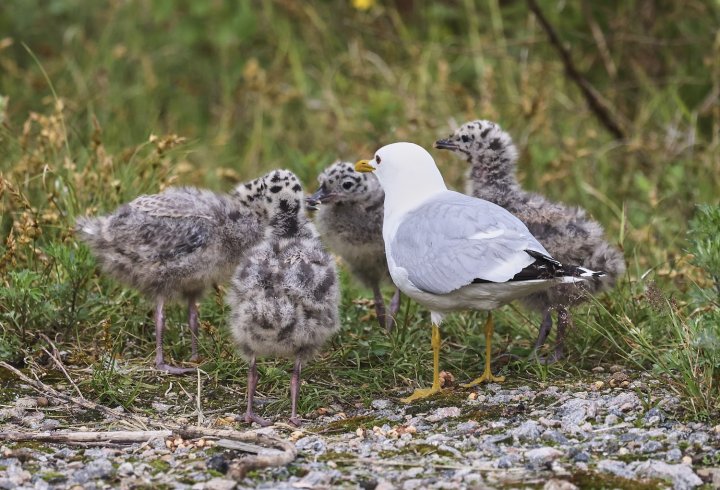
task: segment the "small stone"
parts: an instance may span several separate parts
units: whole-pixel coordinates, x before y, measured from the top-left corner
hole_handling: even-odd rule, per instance
[[[540,425],[536,422],[532,420],[528,420],[523,423],[518,427],[510,431],[513,437],[519,440],[532,440],[536,439],[540,436],[541,430]]]
[[[563,455],[563,453],[555,448],[546,446],[526,451],[524,455],[526,462],[531,468],[540,468],[549,464]]]
[[[224,474],[228,472],[229,466],[228,462],[225,457],[221,454],[216,454],[210,458],[207,462],[207,468]]]
[[[707,483],[709,483],[714,488],[720,488],[720,468],[701,468],[696,471],[697,475]]]
[[[110,476],[113,472],[113,468],[112,464],[109,460],[105,458],[101,458],[90,462],[86,467],[86,471],[87,471],[90,479],[97,479],[106,478]]]
[[[540,417],[538,420],[540,423],[546,427],[553,428],[558,427],[562,424],[559,420],[549,419],[544,417]]]
[[[590,460],[590,456],[587,452],[583,451],[578,451],[573,457],[573,461],[586,463]]]
[[[592,368],[592,372],[598,373],[602,373],[606,371],[605,370],[604,367],[600,366],[595,366],[597,367]]]
[[[389,408],[392,406],[392,402],[390,400],[386,399],[376,399],[378,400],[373,400],[371,403],[372,408],[373,408],[377,410],[384,410]]]
[[[579,488],[570,482],[565,480],[555,479],[549,479],[543,487],[543,490],[576,490]]]
[[[380,479],[374,489],[375,490],[394,490],[395,488],[393,484],[386,480]]]
[[[41,430],[47,431],[51,431],[56,430],[59,426],[60,428],[61,423],[59,420],[55,419],[48,418],[48,419],[43,420],[40,425]]]
[[[710,438],[709,434],[701,431],[697,431],[692,433],[688,438],[688,442],[693,445],[702,446],[706,444]]]
[[[612,365],[608,368],[611,373],[615,373],[623,371],[624,368],[622,366],[618,365]]]
[[[691,467],[681,464],[674,465],[659,461],[653,461],[649,460],[640,463],[635,470],[635,477],[654,478],[659,478],[672,481],[674,488],[679,489],[693,488],[702,484],[702,480],[694,473]]]
[[[118,474],[123,476],[127,476],[133,474],[134,471],[132,463],[128,462],[122,462],[124,463],[120,464],[117,470]]]
[[[219,477],[215,477],[205,482],[204,490],[233,490],[236,486],[236,481]]]
[[[412,435],[417,433],[417,429],[415,426],[411,425],[407,425],[405,426],[401,426],[397,428],[397,432],[401,435],[408,434]]]
[[[467,433],[475,431],[479,424],[477,421],[473,420],[467,420],[469,421],[462,422],[457,425],[456,428],[457,431],[463,433]]]
[[[652,453],[657,452],[663,449],[663,444],[656,440],[650,440],[642,445],[641,450],[644,453]]]
[[[296,448],[299,450],[305,451],[316,454],[320,454],[325,453],[327,449],[325,440],[321,437],[317,436],[308,436],[303,438],[302,438],[295,443]]]
[[[436,422],[444,420],[450,418],[455,418],[461,416],[461,409],[458,407],[454,407],[443,407],[436,410],[430,415],[424,418],[430,422]]]
[[[692,458],[689,456],[683,456],[681,460],[682,464],[690,466],[691,464],[692,466]]]
[[[171,405],[159,402],[152,402],[151,405],[154,410],[161,413],[167,412],[171,407]]]
[[[626,373],[618,371],[613,373],[609,378],[608,382],[611,387],[619,387],[623,384],[627,382],[629,386],[630,377]]]
[[[608,426],[613,426],[619,423],[620,418],[614,414],[610,414],[605,417],[605,425]]]
[[[564,444],[568,443],[567,437],[561,432],[557,430],[552,429],[548,429],[542,433],[541,438],[542,440],[552,442],[559,444]]]
[[[592,386],[594,390],[598,390],[602,389],[605,385],[606,384],[602,381],[595,381]]]
[[[503,469],[507,469],[512,467],[514,463],[514,459],[510,457],[506,456],[502,456],[496,460],[496,464],[497,468]]]
[[[595,402],[578,397],[576,393],[576,397],[570,399],[561,406],[560,411],[562,414],[562,423],[568,425],[580,425],[590,418],[594,419],[597,412],[597,405]]]
[[[26,409],[35,408],[38,406],[38,402],[36,398],[32,397],[22,397],[15,400],[15,405],[17,408]]]
[[[627,469],[627,464],[621,461],[611,460],[602,460],[597,463],[596,467],[597,471],[610,473],[624,478],[631,479],[633,478],[633,472]]]
[[[666,461],[671,462],[677,462],[681,460],[682,456],[682,451],[678,448],[675,448],[668,450],[666,454]]]

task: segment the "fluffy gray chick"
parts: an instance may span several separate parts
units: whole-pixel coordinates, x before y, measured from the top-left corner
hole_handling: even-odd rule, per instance
[[[76,230],[81,239],[89,246],[105,273],[145,294],[155,301],[156,354],[155,363],[157,369],[174,374],[181,374],[195,369],[172,366],[164,362],[163,337],[165,327],[164,304],[170,300],[185,300],[188,306],[188,321],[191,332],[192,354],[191,361],[197,361],[198,308],[197,302],[208,287],[229,280],[232,271],[246,251],[262,239],[268,216],[265,201],[266,184],[263,177],[238,186],[231,194],[219,194],[191,187],[170,188],[159,194],[141,196],[107,216],[78,218]]]
[[[256,357],[277,356],[295,359],[291,383],[291,397],[292,411],[290,422],[298,426],[297,403],[301,368],[339,328],[339,288],[334,260],[325,250],[313,225],[305,215],[302,187],[297,177],[288,170],[277,170],[269,177],[267,199],[270,210],[270,223],[263,241],[251,249],[235,270],[227,298],[231,311],[229,323],[232,334],[241,354],[249,363],[247,410],[245,420],[267,426],[268,422],[253,412],[253,399],[258,380]]]
[[[390,281],[382,233],[384,206],[384,193],[374,174],[355,172],[353,163],[338,161],[326,168],[318,177],[319,189],[305,200],[313,210],[319,204],[315,218],[315,222],[324,241],[348,266],[352,274],[373,291],[377,322],[389,332],[393,329],[395,322],[394,318],[400,305],[400,291],[396,288],[390,304],[390,315],[386,314],[385,302],[380,288],[381,282]]]
[[[588,299],[589,295],[611,287],[625,271],[625,262],[622,252],[605,240],[603,229],[600,224],[588,217],[583,209],[550,201],[542,195],[524,190],[516,179],[516,165],[518,152],[510,136],[495,123],[485,120],[476,120],[464,124],[447,138],[435,142],[435,148],[450,150],[465,157],[470,166],[466,182],[466,193],[495,203],[505,208],[521,220],[554,258],[563,263],[577,264],[592,270],[603,270],[607,275],[600,281],[588,281],[583,283],[584,291],[579,294],[577,285],[559,286],[543,292],[532,294],[521,301],[531,308],[541,311],[543,316],[538,337],[534,349],[535,353],[543,345],[552,327],[552,308],[558,311],[558,327],[555,350],[549,361],[557,360],[564,356],[564,336],[571,319],[568,307]]]

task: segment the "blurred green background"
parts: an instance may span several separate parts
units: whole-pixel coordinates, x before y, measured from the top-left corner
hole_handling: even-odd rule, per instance
[[[313,191],[317,174],[335,159],[355,160],[390,142],[406,139],[427,147],[468,119],[495,119],[513,136],[521,151],[518,175],[526,187],[584,208],[605,226],[608,239],[623,248],[630,267],[617,290],[577,309],[569,362],[550,368],[521,360],[506,367],[511,376],[533,380],[580,374],[582,369],[602,361],[624,361],[667,377],[695,413],[716,414],[720,397],[720,322],[713,255],[718,253],[713,210],[720,200],[720,3],[715,0],[539,1],[540,7],[572,54],[573,61],[621,126],[626,138],[614,138],[589,108],[525,0],[371,1],[299,2],[295,1],[5,0],[0,4],[0,213],[0,358],[42,370],[40,332],[51,336],[70,353],[66,362],[80,373],[84,391],[128,406],[153,394],[153,384],[136,383],[139,377],[154,379],[154,372],[132,371],[152,357],[151,305],[134,293],[98,274],[86,249],[75,242],[72,232],[75,216],[106,212],[138,195],[180,184],[202,185],[220,191],[277,166],[294,170]],[[338,398],[367,399],[390,388],[427,380],[430,359],[426,311],[406,303],[397,333],[387,338],[368,318],[367,293],[344,275],[343,331],[310,371],[303,409],[309,410]],[[225,341],[223,299],[213,294],[206,299],[202,312],[206,369],[219,387],[229,380],[242,392],[245,368]],[[481,314],[455,317],[446,327],[444,366],[460,377],[477,375],[482,357]],[[536,336],[537,317],[510,306],[499,314],[496,348],[526,354]],[[268,360],[262,370],[261,389],[284,410],[288,363]],[[438,151],[434,155],[449,184],[462,190],[465,162]],[[171,353],[180,360],[187,357],[189,338],[177,329]],[[695,221],[694,236],[686,234],[700,202],[712,205]],[[127,363],[124,378],[109,358]],[[183,322],[180,310],[170,321]]]

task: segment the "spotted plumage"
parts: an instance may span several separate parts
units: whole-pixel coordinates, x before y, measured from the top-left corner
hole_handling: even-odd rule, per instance
[[[586,281],[581,289],[574,285],[560,285],[549,290],[532,294],[521,300],[529,307],[542,312],[543,318],[535,350],[543,345],[552,327],[551,309],[558,310],[558,329],[556,345],[552,360],[563,357],[564,333],[571,320],[568,307],[583,301],[591,295],[612,287],[625,270],[625,262],[621,251],[606,241],[601,225],[587,216],[583,209],[551,201],[539,194],[523,190],[516,177],[517,150],[510,136],[495,123],[484,120],[476,120],[464,124],[446,139],[438,140],[435,144],[436,148],[447,149],[464,156],[470,165],[467,176],[466,189],[467,194],[498,204],[519,218],[554,258],[564,263],[574,263],[593,270],[604,270],[606,274],[602,281]]]
[[[156,329],[156,368],[177,374],[191,370],[165,364],[162,343],[165,323],[164,304],[170,300],[187,300],[189,324],[192,336],[192,361],[197,359],[198,300],[208,287],[225,282],[244,253],[262,238],[268,214],[263,200],[267,187],[263,177],[239,186],[230,194],[219,194],[191,187],[170,188],[159,194],[141,196],[107,216],[78,218],[77,231],[80,237],[91,249],[103,271],[118,280],[138,290],[154,300]]]
[[[229,326],[240,353],[250,364],[247,421],[265,424],[264,420],[253,413],[252,400],[257,382],[256,358],[268,356],[295,358],[295,366],[291,383],[292,409],[291,422],[298,424],[296,412],[297,393],[301,366],[310,359],[339,328],[339,287],[334,261],[324,248],[313,225],[306,217],[302,189],[297,177],[290,171],[278,170],[269,179],[269,194],[270,224],[262,242],[251,249],[235,270],[227,300],[231,310]]]
[[[400,298],[398,289],[391,300],[389,316],[386,312],[385,304],[380,287],[382,283],[390,281],[382,234],[384,192],[374,175],[356,172],[350,162],[337,161],[325,169],[318,177],[319,189],[312,195],[307,198],[308,205],[313,207],[318,206],[315,222],[322,237],[327,246],[341,257],[354,276],[373,291],[377,318],[381,327],[390,331],[394,325],[394,317],[398,310]]]

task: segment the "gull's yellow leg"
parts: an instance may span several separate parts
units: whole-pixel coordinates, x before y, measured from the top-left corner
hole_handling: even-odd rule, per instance
[[[433,378],[433,383],[430,388],[420,389],[416,389],[413,394],[408,397],[401,399],[402,402],[409,403],[415,400],[425,398],[441,391],[440,383],[439,358],[441,344],[440,331],[438,325],[434,324],[432,326],[432,342],[434,367]]]
[[[494,326],[492,318],[492,313],[488,312],[487,320],[485,325],[486,347],[485,369],[482,375],[474,380],[466,384],[462,384],[463,387],[472,387],[483,382],[503,382],[506,378],[503,376],[494,376],[491,371],[491,343],[494,330]]]

